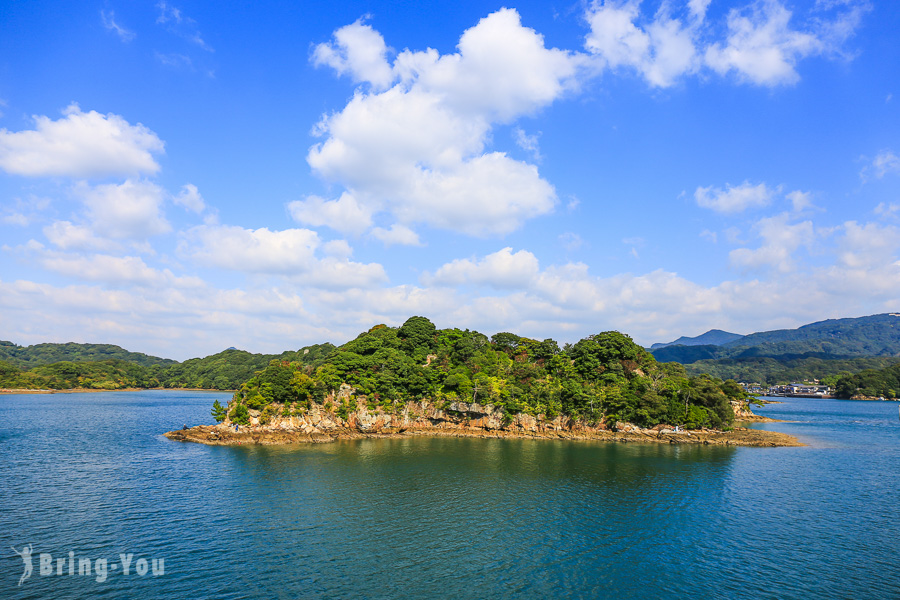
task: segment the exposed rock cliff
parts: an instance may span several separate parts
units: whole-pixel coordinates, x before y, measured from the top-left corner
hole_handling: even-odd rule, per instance
[[[273,405],[265,412],[250,410],[250,425],[236,425],[227,419],[217,426],[204,426],[170,432],[165,435],[172,439],[222,445],[326,442],[341,438],[367,437],[412,434],[490,437],[529,437],[623,441],[655,441],[659,442],[767,446],[799,445],[794,438],[778,433],[738,428],[727,432],[705,429],[688,431],[665,425],[644,429],[630,423],[608,424],[601,420],[593,423],[564,416],[549,417],[522,413],[509,415],[493,406],[474,403],[453,402],[441,407],[429,402],[411,402],[386,410],[381,407],[370,408],[364,397],[353,397],[352,390],[344,386],[338,394],[321,404],[311,403],[308,409],[285,411],[285,406]]]

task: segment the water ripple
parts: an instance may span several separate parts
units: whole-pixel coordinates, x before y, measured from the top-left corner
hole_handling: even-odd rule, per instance
[[[210,403],[228,395],[177,391],[43,396],[0,396],[0,503],[0,547],[33,545],[36,553],[119,560],[119,553],[165,560],[165,575],[126,576],[111,571],[103,583],[94,576],[43,576],[37,571],[19,588],[22,560],[7,550],[0,575],[1,596],[15,598],[473,598],[496,597],[521,598],[796,598],[819,597],[892,598],[900,597],[896,558],[900,547],[894,495],[900,487],[900,431],[895,404],[800,401],[765,407],[764,412],[793,422],[763,425],[810,440],[810,448],[730,448],[430,437],[359,440],[298,447],[210,447],[172,442],[159,435],[170,428],[207,421]]]

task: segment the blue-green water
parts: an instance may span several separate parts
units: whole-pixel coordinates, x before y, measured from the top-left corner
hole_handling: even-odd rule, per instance
[[[160,433],[187,424],[208,423],[211,402],[228,394],[156,392],[0,396],[0,597],[7,598],[822,598],[899,598],[900,590],[900,426],[897,404],[793,399],[758,411],[790,422],[761,426],[799,436],[809,447],[769,449],[423,437],[350,441],[297,447],[212,447],[168,441]],[[72,551],[76,558],[107,559],[107,578],[101,582],[93,561],[91,575],[57,574],[57,560]],[[163,574],[135,574],[137,560],[164,559]],[[25,563],[14,551],[32,544],[33,574],[18,587]],[[52,574],[41,575],[39,555],[52,555]],[[130,575],[123,575],[119,554],[133,554]]]

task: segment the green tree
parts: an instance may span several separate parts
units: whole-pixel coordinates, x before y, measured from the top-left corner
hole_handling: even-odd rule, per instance
[[[234,407],[229,415],[231,422],[241,425],[250,425],[250,417],[248,408],[243,404],[238,403]]]
[[[221,422],[225,419],[227,415],[226,408],[222,406],[217,398],[214,402],[211,412],[211,416],[215,419],[217,423]]]

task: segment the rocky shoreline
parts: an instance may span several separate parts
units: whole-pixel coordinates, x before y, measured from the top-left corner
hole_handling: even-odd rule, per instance
[[[666,425],[645,429],[629,423],[588,423],[562,416],[550,418],[525,414],[507,415],[493,406],[455,402],[442,409],[429,402],[411,402],[388,413],[379,407],[371,408],[360,398],[352,411],[345,411],[342,418],[330,406],[314,404],[301,412],[287,410],[281,405],[267,412],[250,411],[250,425],[236,425],[228,420],[213,426],[197,426],[164,433],[168,439],[212,445],[270,445],[330,442],[345,439],[376,438],[421,435],[460,437],[595,440],[601,441],[772,447],[779,446],[803,446],[796,438],[782,433],[736,427],[728,431],[708,429],[686,430]],[[736,419],[744,422],[761,418],[742,407],[735,407]]]

